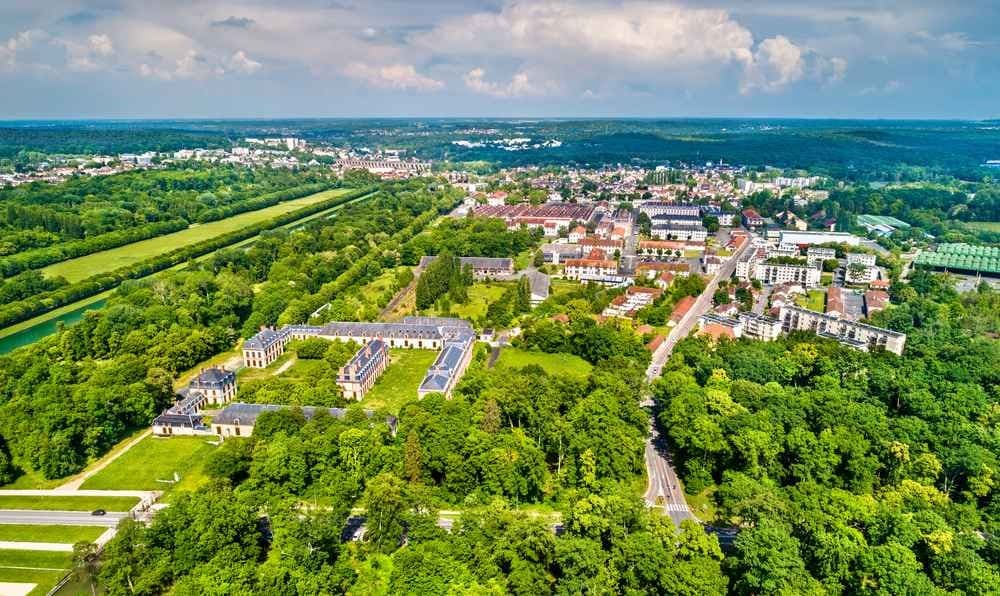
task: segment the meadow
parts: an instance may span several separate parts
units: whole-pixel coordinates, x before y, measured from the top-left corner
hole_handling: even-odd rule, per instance
[[[565,376],[588,377],[593,366],[581,358],[572,354],[560,353],[553,354],[510,347],[503,347],[494,368],[520,368],[531,365],[537,365],[550,375],[557,376]]]
[[[102,470],[84,482],[80,489],[133,490],[167,490],[175,487],[169,482],[160,482],[173,480],[175,472],[180,478],[179,487],[196,488],[203,478],[201,470],[205,460],[215,446],[206,441],[211,437],[180,437],[160,438],[148,436]]]
[[[67,544],[74,544],[81,541],[94,541],[108,529],[104,527],[90,526],[44,525],[0,524],[0,541],[29,542],[43,542]]]
[[[90,511],[98,509],[123,512],[128,511],[138,503],[138,497],[84,496],[36,496],[0,495],[0,509],[44,510],[63,511]]]
[[[60,262],[46,267],[41,270],[47,276],[61,276],[74,283],[98,274],[122,268],[213,237],[233,232],[272,218],[348,193],[352,189],[333,189],[280,203],[266,208],[203,224],[194,225],[184,230],[115,248]]]

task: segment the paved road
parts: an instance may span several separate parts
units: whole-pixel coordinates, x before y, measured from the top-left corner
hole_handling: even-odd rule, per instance
[[[648,506],[662,509],[677,526],[685,519],[697,520],[690,510],[685,499],[682,485],[674,469],[665,443],[659,435],[654,422],[647,439],[645,450],[645,461],[647,470],[648,486],[644,498]],[[648,381],[652,382],[661,375],[663,366],[669,358],[675,345],[689,334],[696,324],[699,317],[712,307],[712,297],[718,286],[718,281],[730,278],[735,269],[736,263],[750,248],[751,243],[747,242],[744,247],[725,262],[715,276],[710,280],[705,289],[685,316],[671,331],[667,338],[654,354],[646,376]],[[642,403],[655,409],[655,402],[652,397]]]
[[[27,510],[0,510],[0,524],[56,525],[74,525],[115,527],[122,518],[130,517],[128,512],[109,512],[102,516],[92,516],[89,512],[71,511]]]

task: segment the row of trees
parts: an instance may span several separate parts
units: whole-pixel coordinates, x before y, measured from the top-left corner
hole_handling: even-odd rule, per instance
[[[426,309],[433,305],[441,296],[447,295],[450,301],[460,303],[465,302],[468,298],[467,288],[473,283],[473,274],[471,265],[462,266],[459,258],[445,252],[437,256],[426,268],[417,281],[416,292],[416,305],[418,309]]]

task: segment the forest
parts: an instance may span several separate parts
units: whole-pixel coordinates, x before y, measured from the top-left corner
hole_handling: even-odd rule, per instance
[[[734,593],[881,593],[886,594],[995,593],[1000,583],[1000,491],[997,486],[1000,444],[997,432],[1000,346],[995,338],[1000,325],[1000,294],[987,288],[960,296],[940,277],[919,271],[909,285],[893,286],[895,307],[876,315],[875,322],[909,334],[905,356],[857,352],[803,333],[771,343],[728,341],[711,348],[704,339],[688,339],[679,344],[654,390],[661,404],[658,421],[665,430],[689,494],[711,489],[716,497],[717,523],[741,528],[724,568]]]
[[[100,455],[122,438],[147,425],[172,398],[172,378],[217,353],[230,349],[240,336],[249,336],[263,324],[305,320],[328,295],[372,279],[398,262],[399,247],[456,199],[447,191],[429,191],[424,181],[384,185],[376,199],[349,205],[334,219],[313,221],[294,231],[280,230],[265,233],[251,248],[222,250],[206,260],[149,279],[123,282],[101,310],[87,313],[82,321],[54,336],[0,358],[0,438],[19,465],[50,478],[59,478],[80,470],[88,460]]]

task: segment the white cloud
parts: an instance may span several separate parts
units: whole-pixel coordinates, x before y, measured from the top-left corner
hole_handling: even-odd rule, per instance
[[[359,80],[373,87],[388,89],[424,91],[434,91],[444,87],[444,82],[422,75],[416,71],[413,65],[405,64],[393,64],[379,67],[359,62],[353,62],[343,69],[343,74],[351,78]]]
[[[748,94],[756,90],[772,93],[778,92],[790,84],[801,79],[805,71],[805,62],[802,49],[783,36],[778,36],[763,40],[745,66],[744,77],[740,87],[740,93]]]
[[[244,74],[253,74],[262,68],[262,63],[249,58],[243,50],[239,50],[232,55],[228,62],[228,70]]]
[[[883,95],[890,95],[898,91],[903,88],[903,84],[900,80],[892,79],[880,85],[874,85],[863,88],[856,94],[860,96]]]
[[[91,35],[88,39],[90,51],[99,56],[111,56],[114,52],[114,46],[109,36],[105,34],[98,35]]]
[[[0,46],[0,68],[10,71],[16,70],[19,66],[18,54],[28,52],[40,42],[48,41],[51,37],[47,32],[37,29],[29,29],[18,33],[10,38]]]
[[[554,84],[550,83],[536,84],[526,72],[519,72],[514,74],[509,82],[503,84],[491,81],[485,79],[486,71],[482,68],[475,68],[464,75],[463,81],[468,88],[477,93],[499,97],[520,97],[532,95],[542,95],[554,89]]]

